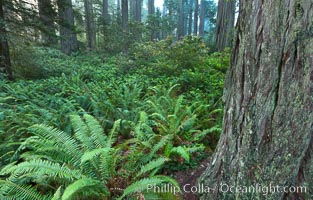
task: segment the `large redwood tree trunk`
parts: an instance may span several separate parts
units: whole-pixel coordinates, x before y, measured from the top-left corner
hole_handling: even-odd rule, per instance
[[[243,186],[254,186],[258,184],[262,187],[280,186],[280,192],[270,193],[266,195],[259,192],[253,193],[224,193],[218,189],[201,195],[201,199],[295,199],[313,199],[313,164],[312,160],[313,108],[313,0],[275,0],[271,1],[259,0],[241,0],[239,17],[236,28],[235,46],[234,46],[230,69],[227,76],[224,96],[225,104],[223,131],[215,153],[207,169],[199,181],[203,185],[211,187],[222,184],[236,187]],[[292,187],[304,186],[307,188],[289,188]],[[293,193],[293,189],[299,190]]]

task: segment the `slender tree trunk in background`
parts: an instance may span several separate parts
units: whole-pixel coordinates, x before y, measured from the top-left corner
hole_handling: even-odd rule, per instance
[[[78,44],[77,37],[75,31],[74,21],[74,17],[72,5],[72,1],[70,0],[58,0],[57,2],[60,21],[60,27],[61,47],[61,51],[66,54],[70,54],[78,50]]]
[[[103,20],[104,25],[108,25],[110,21],[109,10],[108,0],[103,0],[102,10]]]
[[[128,30],[128,0],[122,0],[122,28],[124,32],[127,32]]]
[[[198,8],[199,10],[198,0],[194,0],[194,26],[193,33],[196,37],[198,34]]]
[[[56,13],[55,12],[53,9],[51,2],[51,0],[38,0],[38,4],[39,14],[40,19],[43,26],[41,32],[41,37],[43,44],[48,45],[55,45],[57,42],[56,32],[55,28],[54,19]]]
[[[177,35],[177,39],[179,39],[183,37],[184,35],[184,0],[179,0],[178,3],[178,16],[179,14],[178,20]]]
[[[93,1],[91,0],[84,0],[85,12],[86,30],[87,45],[90,50],[91,50],[95,49],[96,45],[96,30],[94,18],[93,7]]]
[[[151,16],[155,14],[155,7],[154,0],[148,0],[148,16]],[[150,36],[150,41],[153,41],[156,37],[156,33],[154,32],[152,32]]]
[[[148,15],[153,15],[155,13],[155,9],[154,0],[148,0]]]
[[[193,7],[193,0],[190,0],[189,3],[189,8],[188,23],[188,35],[191,35],[192,33],[192,21]]]
[[[131,0],[127,3],[129,3],[129,10],[130,20],[135,21],[136,9],[136,1],[138,0]]]
[[[203,38],[204,38],[204,29],[205,17],[205,13],[206,9],[205,0],[201,0],[200,11],[200,17],[199,32],[199,36]]]
[[[128,29],[128,0],[123,0],[121,1],[122,13],[122,27],[123,41],[125,45],[124,46],[123,52],[127,54],[128,50],[128,43],[127,45],[128,41],[127,37]]]
[[[164,1],[162,9],[162,16],[167,16],[167,10],[166,1]]]
[[[188,5],[188,0],[184,0],[183,3],[184,20],[184,36],[188,34],[188,16],[189,12]],[[186,9],[187,7],[187,11]]]
[[[7,37],[7,34],[5,26],[4,9],[4,0],[0,0],[0,73],[2,74],[10,80],[14,80],[13,76],[11,64],[9,48]]]
[[[135,21],[140,22],[141,22],[141,17],[142,11],[141,13],[142,7],[142,0],[136,0],[136,6],[135,11],[136,9],[135,16]]]
[[[218,5],[217,17],[216,30],[216,46],[219,51],[221,51],[227,47],[231,47],[233,36],[234,38],[234,28],[235,14],[236,0],[219,0]]]
[[[116,7],[117,11],[117,17],[116,21],[117,19],[117,24],[120,25],[122,25],[121,22],[122,24],[121,20],[122,22],[121,17],[121,0],[117,0],[117,9]]]
[[[251,193],[223,193],[217,189],[212,193],[206,193],[201,196],[202,200],[213,199],[268,199],[273,200],[280,199],[285,200],[312,199],[313,193],[312,189],[313,181],[313,139],[313,51],[313,0],[288,1],[241,0],[239,17],[236,28],[236,35],[230,68],[226,79],[224,95],[225,107],[223,124],[223,132],[209,166],[200,179],[200,183],[212,187],[224,184],[234,187],[255,186],[271,188],[278,186],[288,187],[306,186],[307,192],[298,188],[298,192],[282,192],[268,192],[267,197],[263,194],[267,191]]]

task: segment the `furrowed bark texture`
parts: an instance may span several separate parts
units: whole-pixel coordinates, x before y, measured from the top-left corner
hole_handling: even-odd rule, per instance
[[[217,189],[201,195],[201,199],[205,200],[212,199],[291,199],[313,199],[312,182],[313,172],[312,152],[313,116],[313,0],[308,0],[241,0],[239,17],[236,28],[236,35],[232,58],[225,85],[224,99],[226,104],[224,114],[223,131],[215,153],[207,169],[199,180],[201,184],[212,187],[219,186],[225,184],[236,187],[259,185],[263,187],[276,186],[286,187],[295,186],[307,186],[307,192],[290,192],[262,193],[225,193]]]

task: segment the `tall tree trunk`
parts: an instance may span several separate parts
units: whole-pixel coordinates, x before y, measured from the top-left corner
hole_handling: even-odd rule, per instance
[[[61,51],[66,54],[70,54],[78,50],[78,44],[77,37],[75,31],[74,21],[74,17],[72,5],[72,0],[57,0],[59,16],[60,20],[60,27],[61,47]]]
[[[122,22],[121,17],[121,0],[117,0],[117,6],[116,4],[117,8],[116,7],[117,11],[117,17],[116,21],[117,19],[117,24],[120,25],[122,25],[121,22],[122,24],[121,20]]]
[[[104,25],[108,25],[110,21],[109,10],[108,0],[103,0],[102,9],[103,21]]]
[[[129,3],[129,10],[130,20],[131,20],[135,21],[136,11],[136,1],[138,0],[131,0],[127,3]]]
[[[14,80],[11,66],[10,54],[9,51],[9,47],[7,38],[7,34],[5,26],[4,9],[4,0],[0,0],[0,74],[5,74],[3,75],[9,79],[10,80]]]
[[[194,26],[193,33],[196,37],[198,34],[198,11],[199,9],[198,0],[194,0]]]
[[[148,0],[148,15],[153,15],[155,12],[154,0]]]
[[[191,35],[192,33],[192,21],[193,7],[193,0],[190,0],[189,3],[189,7],[188,22],[188,35]]]
[[[183,5],[184,19],[183,17],[184,23],[184,30],[183,34],[184,36],[188,34],[188,23],[189,9],[188,0],[184,0]]]
[[[136,0],[136,7],[135,11],[136,9],[135,16],[135,21],[140,22],[141,22],[141,17],[142,11],[141,13],[142,7],[142,0]]]
[[[128,32],[128,0],[123,0],[121,1],[122,13],[122,33],[123,41],[125,45],[124,46],[123,51],[126,55],[128,52],[128,40],[127,36]]]
[[[148,16],[151,16],[155,14],[155,7],[154,0],[148,0]],[[150,41],[152,41],[156,38],[156,34],[153,30],[150,36]]]
[[[122,28],[124,32],[127,32],[128,30],[128,0],[122,0]]]
[[[205,0],[201,0],[200,11],[200,17],[199,32],[199,36],[203,38],[204,36],[204,29],[205,17],[206,7]]]
[[[207,169],[199,181],[206,186],[212,187],[224,185],[223,187],[202,195],[200,199],[281,199],[285,200],[302,199],[312,199],[313,193],[312,189],[313,181],[313,142],[312,138],[313,134],[313,20],[313,0],[294,1],[284,0],[278,1],[250,0],[241,0],[239,17],[236,28],[236,34],[234,48],[232,55],[231,63],[225,83],[224,100],[226,101],[223,124],[223,131],[214,155]],[[243,192],[239,193],[223,192],[232,185],[233,189],[255,186],[256,189],[257,185],[265,189],[256,193]],[[277,185],[279,191],[273,192]],[[268,195],[264,195],[268,189]]]
[[[234,28],[235,14],[236,0],[219,0],[218,5],[217,17],[216,30],[216,46],[219,51],[221,51],[225,48],[227,47],[231,47],[232,40],[234,35]]]
[[[41,37],[43,44],[48,45],[54,45],[58,42],[57,41],[55,26],[54,21],[55,12],[53,9],[51,2],[51,0],[38,0],[38,2],[39,16],[43,27],[41,29]]]
[[[91,50],[95,49],[96,45],[96,32],[95,21],[93,10],[93,1],[91,0],[84,0],[85,12],[86,30],[87,45],[90,50]]]
[[[177,31],[177,39],[179,39],[183,37],[184,35],[184,0],[179,0],[178,3],[178,12],[179,18],[178,16],[178,21],[177,26],[178,24]]]

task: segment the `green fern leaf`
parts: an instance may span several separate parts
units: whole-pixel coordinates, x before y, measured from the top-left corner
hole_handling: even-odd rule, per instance
[[[54,194],[52,199],[50,200],[61,200],[62,196],[62,191],[61,193],[62,187],[61,185]]]
[[[176,147],[173,147],[170,151],[170,153],[175,153],[179,155],[184,158],[188,163],[190,159],[190,156],[186,149],[184,147],[180,146]]]
[[[81,163],[84,163],[93,159],[97,156],[101,154],[109,155],[108,154],[111,148],[109,147],[105,148],[103,148],[92,150],[94,151],[85,152],[81,158]]]
[[[165,182],[165,180],[160,178],[156,178],[152,177],[153,178],[148,178],[142,179],[132,184],[125,189],[121,197],[120,197],[116,200],[121,200],[128,195],[133,193],[145,191],[147,190],[149,185],[158,185],[164,182]]]
[[[138,177],[150,171],[160,167],[163,165],[164,165],[165,161],[166,162],[170,160],[167,158],[161,158],[163,157],[156,159],[152,161],[151,161],[145,165],[141,167],[141,169],[139,173],[137,174],[137,178]]]
[[[0,198],[4,200],[7,199],[12,199],[31,200],[46,200],[51,199],[51,197],[40,194],[38,191],[31,186],[27,185],[19,185],[10,181],[4,180],[0,180],[1,186],[0,194]],[[2,189],[5,188],[4,190]]]
[[[71,181],[75,179],[79,179],[81,176],[80,172],[76,170],[71,169],[64,165],[61,166],[60,164],[45,160],[32,160],[30,161],[26,161],[21,163],[17,165],[12,166],[2,171],[3,173],[7,174],[11,174],[11,177],[22,176],[20,175],[26,174],[26,175],[31,177],[32,176],[41,177],[46,176],[63,179],[69,180]]]
[[[84,117],[89,128],[91,133],[90,134],[93,141],[93,142],[97,148],[103,148],[107,146],[106,137],[104,134],[104,131],[102,127],[98,121],[92,116],[87,114],[85,114]]]
[[[85,190],[88,190],[88,193],[94,194],[92,195],[99,194],[96,196],[104,196],[100,192],[105,190],[106,189],[104,185],[99,181],[93,179],[87,178],[82,178],[84,179],[80,179],[69,185],[65,190],[62,196],[62,200],[67,200],[74,199],[75,196],[81,192]],[[107,190],[106,191],[108,194]],[[101,188],[103,189],[100,189]]]
[[[51,141],[55,142],[55,144],[56,148],[60,148],[63,149],[72,156],[72,161],[76,162],[80,161],[80,155],[81,157],[80,149],[79,145],[76,140],[75,140],[70,136],[66,133],[60,130],[44,125],[34,125],[29,128],[34,131],[33,132],[43,140]]]

